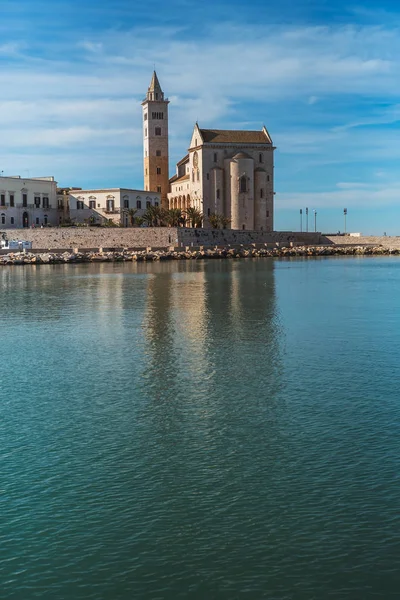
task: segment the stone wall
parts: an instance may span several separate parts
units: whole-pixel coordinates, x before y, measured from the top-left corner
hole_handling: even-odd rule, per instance
[[[136,248],[176,246],[178,244],[176,229],[167,228],[81,228],[70,227],[72,228],[42,228],[35,229],[3,230],[9,239],[18,239],[32,241],[33,249],[47,249],[84,248]]]
[[[376,246],[382,246],[388,248],[400,248],[400,236],[361,236],[359,237],[339,235],[327,235],[326,239],[331,243],[342,246],[350,245],[365,246],[371,245]]]
[[[260,244],[267,243],[271,244],[278,243],[288,245],[291,241],[295,244],[305,244],[314,245],[326,243],[320,233],[273,232],[232,230],[233,229],[219,230],[182,228],[178,230],[178,237],[180,244],[189,246],[193,243],[194,246],[202,245],[206,246],[223,245],[236,245],[256,243]]]
[[[3,230],[9,239],[18,239],[32,241],[34,249],[100,248],[144,248],[148,247],[161,248],[183,246],[212,246],[260,244],[278,244],[282,246],[295,245],[355,245],[366,246],[370,245],[396,248],[400,248],[400,237],[365,237],[335,236],[324,236],[319,233],[279,232],[270,233],[258,231],[224,230],[213,230],[181,228],[87,228],[56,228]]]

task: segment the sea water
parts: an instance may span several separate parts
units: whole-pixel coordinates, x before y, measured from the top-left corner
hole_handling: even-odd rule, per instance
[[[91,600],[261,599],[282,600],[398,598],[400,546],[400,259],[362,257],[278,260],[264,259],[21,267],[1,267],[0,508],[0,599]]]

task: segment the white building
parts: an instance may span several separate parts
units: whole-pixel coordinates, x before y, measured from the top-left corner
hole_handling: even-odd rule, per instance
[[[207,217],[214,213],[228,217],[230,229],[269,231],[273,231],[274,190],[273,155],[274,148],[271,137],[265,127],[259,131],[237,130],[218,130],[200,129],[196,122],[192,136],[188,153],[177,165],[176,175],[170,179],[169,207],[184,209],[190,206],[198,209],[204,216],[204,227],[210,227]]]
[[[126,227],[131,224],[130,211],[132,209],[136,211],[134,216],[137,217],[143,216],[148,206],[160,206],[161,202],[161,193],[121,188],[111,188],[109,189],[95,189],[85,190],[71,189],[69,193],[69,215],[72,222],[76,223],[101,224],[111,220]]]
[[[9,176],[5,177],[0,177],[0,226],[2,229],[49,225],[55,226],[60,223],[62,212],[59,208],[57,194],[57,184],[53,177],[25,178],[18,176]]]

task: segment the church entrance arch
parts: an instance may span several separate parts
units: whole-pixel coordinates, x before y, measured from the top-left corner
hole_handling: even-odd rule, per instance
[[[27,212],[24,212],[23,215],[23,227],[25,228],[29,227],[29,216]]]

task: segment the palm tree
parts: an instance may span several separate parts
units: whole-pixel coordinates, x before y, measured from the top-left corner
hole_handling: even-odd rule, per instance
[[[228,218],[223,215],[220,215],[220,221],[221,227],[222,229],[226,229],[231,221],[232,220]]]
[[[212,228],[215,229],[219,229],[221,224],[220,217],[220,215],[216,213],[211,213],[208,218]]]
[[[183,225],[184,221],[184,217],[181,209],[176,208],[174,209],[169,209],[167,212],[167,219],[169,226],[174,227],[179,227]]]
[[[134,222],[135,220],[135,224],[137,227],[141,227],[143,225],[144,221],[143,217],[138,216],[140,217],[135,217]]]
[[[203,216],[201,212],[197,209],[194,207],[188,207],[185,212],[187,219],[189,219],[190,224],[192,228],[200,227],[202,226]]]
[[[137,211],[137,209],[131,208],[128,211],[129,218],[130,222],[130,225],[133,227],[135,223],[135,215]]]

